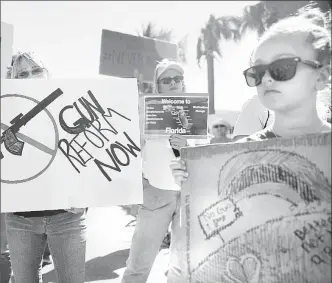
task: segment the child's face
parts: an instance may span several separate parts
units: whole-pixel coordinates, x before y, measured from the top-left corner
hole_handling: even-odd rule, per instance
[[[218,137],[225,136],[227,132],[227,129],[225,125],[219,124],[217,124],[212,126],[212,134],[216,137]]]
[[[316,95],[315,84],[319,74],[318,70],[299,62],[297,65],[295,76],[291,79],[286,81],[277,81],[272,78],[267,70],[266,71],[261,84],[257,86],[258,95],[262,104],[269,109],[278,112],[283,112],[295,109],[302,106],[307,103],[311,103],[316,100]],[[268,39],[262,42],[253,55],[253,65],[268,64],[278,59],[284,58],[299,57],[303,60],[315,61],[316,57],[314,49],[307,43],[306,44],[304,35],[298,34],[299,35],[287,36],[277,36]]]

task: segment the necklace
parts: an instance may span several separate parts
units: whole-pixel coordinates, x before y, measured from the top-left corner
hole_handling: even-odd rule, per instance
[[[277,137],[282,137],[282,136],[277,134],[275,130],[272,129],[272,125],[268,130],[273,133],[274,136]],[[322,130],[325,125],[324,121],[321,126],[317,132],[317,133],[321,133]]]

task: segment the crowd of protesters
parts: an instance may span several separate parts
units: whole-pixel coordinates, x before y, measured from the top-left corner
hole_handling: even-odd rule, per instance
[[[206,141],[211,144],[256,141],[279,137],[290,137],[299,135],[331,131],[331,125],[322,119],[317,110],[317,93],[324,90],[330,81],[331,40],[328,31],[320,23],[324,15],[317,9],[281,20],[266,31],[260,39],[250,59],[250,67],[243,72],[248,87],[256,87],[258,94],[245,103],[235,125],[232,137],[230,131],[232,125],[224,119],[216,119],[210,126],[211,138]],[[146,282],[161,245],[170,227],[170,258],[169,269],[166,273],[168,283],[177,283],[184,282],[181,276],[181,257],[182,253],[180,225],[181,186],[188,176],[185,162],[180,158],[179,149],[188,146],[195,146],[196,142],[177,134],[165,139],[146,139],[142,141],[143,185],[143,202],[139,207],[136,224],[126,268],[122,279],[122,283],[142,283]],[[20,212],[1,214],[1,283],[8,283],[12,272],[16,283],[42,283],[41,268],[43,264],[43,253],[47,261],[48,248],[51,255],[59,282],[74,283],[81,283],[85,281],[86,208],[77,209]],[[177,62],[165,59],[157,64],[155,71],[154,94],[177,93],[182,95],[186,93],[185,83],[186,79],[183,67]],[[44,64],[31,53],[20,53],[13,57],[8,77],[12,79],[47,79],[50,75]],[[48,220],[49,226],[43,226],[44,218]]]

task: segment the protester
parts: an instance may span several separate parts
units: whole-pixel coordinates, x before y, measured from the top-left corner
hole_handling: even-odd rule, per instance
[[[229,123],[226,121],[222,119],[218,119],[214,121],[213,122],[211,126],[211,131],[213,136],[210,141],[211,144],[218,143],[227,143],[232,141],[233,140],[228,137],[227,138],[227,133],[228,133],[231,127]]]
[[[16,283],[31,283],[42,282],[41,268],[42,258],[47,242],[53,259],[56,274],[59,282],[74,283],[83,283],[85,279],[85,261],[86,239],[86,213],[84,208],[72,208],[67,210],[62,209],[54,210],[6,213],[5,217],[10,256],[15,282]],[[11,73],[11,79],[45,79],[49,77],[49,73],[42,62],[38,59],[34,53],[24,53],[19,53],[19,54],[13,58]]]
[[[169,271],[167,277],[167,282],[181,282],[180,259],[179,257],[181,248],[180,235],[180,195],[179,188],[174,182],[169,166],[170,161],[176,156],[178,156],[180,148],[188,145],[186,138],[180,135],[174,135],[167,139],[145,139],[142,149],[143,167],[143,203],[140,207],[138,214],[129,257],[127,261],[127,266],[121,283],[143,283],[147,281],[149,274],[162,242],[170,223],[172,228],[171,231],[170,262]],[[181,65],[173,61],[165,59],[157,65],[155,71],[155,93],[181,93],[185,92],[184,75],[184,71]]]
[[[331,75],[331,43],[330,32],[316,23],[323,16],[317,11],[312,11],[282,20],[271,27],[261,38],[251,59],[251,67],[243,72],[248,86],[257,87],[258,96],[263,106],[274,112],[274,121],[272,125],[248,137],[242,139],[238,142],[255,141],[261,141],[272,138],[283,137],[292,137],[301,135],[321,133],[331,133],[331,125],[322,119],[317,107],[317,93],[325,88]],[[321,269],[317,267],[317,273],[310,275],[310,278],[299,272],[306,257],[312,257],[303,250],[303,261],[300,254],[295,255],[300,260],[292,265],[288,265],[283,275],[270,269],[274,266],[262,266],[262,271],[267,278],[276,279],[282,276],[284,281],[289,281],[300,279],[307,282],[330,282],[330,266],[326,265]],[[177,159],[170,164],[176,183],[180,185],[185,182],[188,175],[185,162]],[[211,265],[203,271],[207,273],[211,272],[210,268],[214,270],[223,268],[220,258],[225,258],[225,256],[214,258],[215,265]],[[327,197],[318,199],[318,205],[323,201],[325,207],[331,204],[331,191],[327,191]],[[285,257],[285,251],[279,253],[272,253],[275,257],[272,262],[280,261],[281,257],[291,259],[290,253]],[[330,238],[329,231],[325,230],[321,236]],[[260,233],[256,232],[259,240],[263,240],[264,236],[259,237]],[[244,239],[250,238],[246,232]],[[290,238],[285,241],[289,244]],[[261,214],[266,213],[262,209]],[[281,239],[280,243],[286,242]],[[286,267],[280,264],[281,268]],[[310,171],[310,167],[305,169]]]
[[[48,245],[46,245],[45,250],[43,255],[43,259],[42,266],[45,266],[52,263],[51,258],[50,251]],[[47,70],[44,71],[37,68],[35,69],[34,70],[34,77],[37,78],[37,77],[42,78],[48,78],[49,74]],[[12,66],[8,68],[7,77],[7,79],[10,79],[13,72],[12,71]],[[20,75],[21,77],[19,78],[31,78],[28,73],[21,72]],[[12,59],[12,63],[14,62],[17,56],[18,55],[14,55]]]
[[[280,137],[289,137],[306,134],[327,132],[331,132],[331,125],[327,122],[320,118],[320,114],[317,110],[317,93],[325,89],[329,82],[331,71],[331,37],[324,25],[324,15],[319,10],[315,9],[284,19],[273,25],[261,38],[251,58],[251,67],[243,72],[248,86],[257,87],[258,97],[263,106],[274,113],[274,124],[238,141],[240,142]],[[176,183],[180,186],[188,177],[185,160],[177,159],[171,162],[170,167]]]

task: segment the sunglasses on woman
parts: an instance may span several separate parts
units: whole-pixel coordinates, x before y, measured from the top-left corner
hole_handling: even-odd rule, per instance
[[[45,69],[46,68],[37,67],[35,67],[30,70],[23,70],[18,72],[17,77],[18,78],[28,78],[30,75],[35,76],[43,73]]]
[[[301,58],[297,57],[291,58],[284,58],[276,60],[269,64],[263,65],[259,65],[248,68],[243,73],[245,77],[247,85],[250,87],[254,87],[260,85],[264,76],[266,71],[268,70],[270,75],[274,81],[287,81],[292,79],[296,75],[297,66],[299,62],[309,66],[316,69],[322,67],[322,64],[317,61],[302,60]]]
[[[226,126],[221,124],[219,125],[214,125],[213,128],[226,128]]]
[[[159,82],[161,82],[163,84],[170,84],[172,81],[173,79],[175,83],[179,83],[183,81],[184,77],[182,76],[174,76],[176,77],[171,78],[173,77],[166,77],[159,80]]]

